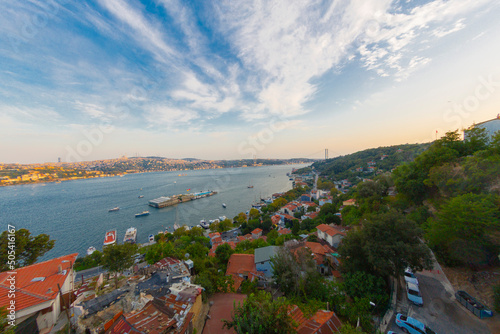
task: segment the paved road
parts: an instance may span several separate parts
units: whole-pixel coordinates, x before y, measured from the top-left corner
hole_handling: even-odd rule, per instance
[[[419,286],[423,297],[424,305],[423,307],[416,306],[408,302],[405,288],[401,289],[401,299],[398,295],[398,303],[395,314],[399,312],[410,316],[422,322],[439,334],[486,334],[491,333],[484,321],[476,317],[472,313],[461,306],[454,296],[453,288],[437,263],[432,271],[424,271],[416,274],[419,281]],[[403,332],[394,322],[394,317],[388,330],[392,330],[399,334]]]

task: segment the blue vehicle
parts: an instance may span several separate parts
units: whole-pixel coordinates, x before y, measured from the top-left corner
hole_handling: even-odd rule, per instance
[[[395,321],[396,323],[404,332],[412,334],[436,334],[435,332],[421,322],[413,318],[398,313]]]
[[[419,306],[423,306],[423,301],[421,293],[420,293],[418,285],[408,282],[407,282],[406,286],[408,299],[416,305]]]

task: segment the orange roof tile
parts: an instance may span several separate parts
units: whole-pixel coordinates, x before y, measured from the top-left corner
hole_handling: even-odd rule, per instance
[[[254,234],[258,234],[262,232],[263,230],[259,228],[254,229],[251,233]]]
[[[228,262],[226,273],[226,275],[231,275],[235,274],[237,275],[252,272],[256,272],[256,266],[254,260],[254,254],[232,254]]]
[[[16,310],[18,311],[31,306],[43,303],[56,298],[58,294],[58,284],[62,287],[67,278],[79,253],[75,253],[38,263],[29,266],[16,269],[15,280],[16,278]],[[7,279],[12,276],[7,272],[2,272],[0,275],[0,307],[8,305],[10,301],[8,297],[8,290],[11,284]],[[45,279],[38,281],[31,281],[38,277],[42,277]],[[59,273],[59,268],[62,271]]]
[[[333,236],[339,234],[340,234],[344,236],[347,234],[331,226],[323,224],[321,224],[317,226],[317,228],[318,230],[323,232],[331,236]]]

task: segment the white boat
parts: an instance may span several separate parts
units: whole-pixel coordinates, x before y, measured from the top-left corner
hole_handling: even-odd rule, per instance
[[[92,246],[90,246],[87,250],[87,255],[91,255],[92,253],[96,251],[96,248]]]
[[[225,208],[226,208],[226,204],[224,203],[222,203],[222,207]]]
[[[199,225],[203,228],[206,229],[210,228],[209,227],[209,225],[205,220],[201,220]]]
[[[149,238],[149,242],[153,242],[155,239],[153,234],[150,234],[148,238]]]
[[[131,227],[126,230],[126,231],[124,239],[124,243],[132,243],[132,244],[136,242],[137,229],[133,227]]]
[[[227,217],[225,216],[221,216],[218,218],[221,222],[227,219]]]
[[[179,228],[181,227],[176,223],[174,223],[173,227],[174,231],[178,229]]]
[[[117,207],[114,207],[114,208],[108,210],[108,212],[112,212],[117,211],[121,208]]]

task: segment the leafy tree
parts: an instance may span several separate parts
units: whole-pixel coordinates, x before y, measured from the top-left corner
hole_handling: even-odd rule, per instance
[[[280,288],[287,296],[294,296],[304,298],[307,296],[307,289],[311,287],[310,280],[318,273],[316,269],[316,263],[310,252],[305,248],[300,248],[294,252],[286,247],[281,247],[271,261],[273,268],[273,277]]]
[[[446,263],[451,264],[464,264],[468,263],[475,264],[483,263],[487,261],[488,251],[490,244],[487,234],[496,231],[500,228],[500,213],[498,209],[498,204],[499,198],[491,194],[473,194],[469,193],[452,198],[443,205],[438,213],[436,218],[429,218],[427,226],[427,232],[426,236],[430,246],[436,250]]]
[[[476,127],[472,127],[465,131],[464,139],[465,153],[466,155],[475,153],[475,152],[487,149],[488,144],[489,140],[488,134],[485,128]]]
[[[275,333],[282,334],[295,332],[293,321],[288,312],[289,306],[284,298],[279,298],[275,299],[268,293],[260,290],[258,294],[250,294],[243,304],[234,305],[234,312],[232,316],[232,321],[224,320],[224,328],[233,329],[239,334],[260,334]]]
[[[45,234],[40,234],[36,236],[32,236],[29,230],[25,229],[17,229],[14,237],[9,237],[8,231],[4,231],[0,236],[0,259],[2,260],[1,264],[0,271],[8,271],[10,266],[9,263],[8,252],[14,250],[16,259],[14,266],[17,268],[33,264],[43,255],[54,247],[55,241],[50,239],[49,235]],[[9,245],[9,238],[15,242],[15,245]]]
[[[221,264],[226,265],[227,265],[228,261],[230,257],[234,252],[234,251],[229,244],[225,243],[222,245],[218,246],[215,252],[217,258]]]
[[[358,231],[352,231],[344,238],[339,250],[342,257],[344,269],[350,272],[359,271],[367,271],[383,277],[390,276],[399,276],[403,274],[405,268],[409,266],[417,271],[432,268],[432,262],[430,252],[426,245],[420,239],[423,233],[414,222],[409,220],[403,215],[395,210],[387,213],[374,214],[365,222],[362,229]]]
[[[233,221],[240,225],[247,221],[247,217],[245,213],[241,212],[238,215],[233,218]]]
[[[261,226],[263,230],[267,232],[271,230],[272,226],[272,221],[270,217],[269,216],[265,216],[262,222],[262,226]]]
[[[356,225],[359,224],[360,218],[361,220],[362,215],[358,207],[354,206],[347,206],[342,209],[341,215],[342,213],[342,225],[348,226],[352,225]]]
[[[128,243],[118,245],[117,244],[108,246],[104,248],[103,253],[102,263],[104,268],[115,274],[115,285],[117,288],[118,281],[117,274],[130,267],[133,265],[133,260],[132,256],[136,253],[137,249],[137,245]]]
[[[249,220],[258,219],[260,217],[260,213],[258,209],[253,208],[251,210],[250,208],[249,215]]]
[[[279,236],[279,234],[276,230],[272,229],[266,236],[267,238],[267,242],[272,245],[274,245],[275,241]]]
[[[7,316],[9,313],[6,307],[0,307],[0,333],[7,334],[15,334],[15,327],[9,326],[8,320],[9,322],[9,320]]]
[[[351,273],[346,273],[344,276],[344,284],[346,293],[353,298],[361,298],[365,297],[377,305],[385,305],[388,300],[388,295],[386,289],[385,290],[386,285],[383,279],[379,276],[375,276],[365,272],[358,271]]]

